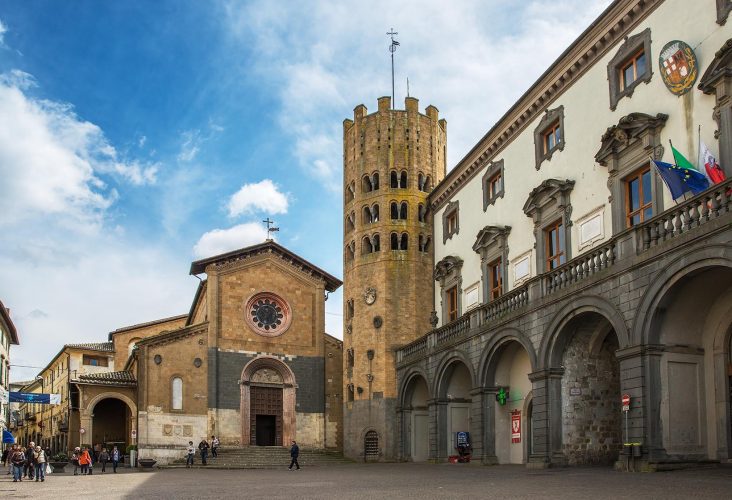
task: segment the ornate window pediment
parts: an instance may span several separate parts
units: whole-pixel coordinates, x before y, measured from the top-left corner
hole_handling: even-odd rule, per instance
[[[732,39],[728,39],[725,43],[715,54],[714,58],[704,73],[698,85],[699,89],[706,94],[715,94],[717,81],[725,76],[732,76]]]
[[[559,151],[563,150],[565,145],[564,128],[564,110],[563,105],[551,110],[547,110],[534,131],[535,155],[536,164],[535,168],[539,170],[542,162],[545,160],[550,161],[555,151]]]
[[[629,148],[641,141],[643,146],[653,146],[648,136],[658,136],[669,116],[661,113],[654,116],[643,113],[630,113],[619,120],[618,124],[608,128],[601,138],[601,146],[595,156],[595,160],[601,165],[608,167],[608,163]]]
[[[437,263],[433,275],[434,279],[441,282],[457,272],[459,274],[463,264],[463,260],[455,256],[447,256]]]
[[[642,32],[627,38],[607,66],[610,97],[610,109],[615,110],[619,101],[624,97],[631,97],[636,87],[643,82],[647,83],[651,81],[653,64],[651,54],[651,31],[649,27]],[[643,62],[636,67],[637,71],[634,75],[632,81],[624,82],[623,70],[630,60],[642,56]]]
[[[511,226],[486,226],[479,231],[472,249],[481,255],[482,260],[486,259],[490,251],[496,249],[503,249],[507,247],[507,239],[511,229]]]
[[[559,208],[570,207],[569,199],[569,195],[576,181],[570,180],[547,179],[538,186],[532,190],[523,208],[524,213],[533,219],[536,224],[540,220],[542,209],[548,205],[556,201]]]

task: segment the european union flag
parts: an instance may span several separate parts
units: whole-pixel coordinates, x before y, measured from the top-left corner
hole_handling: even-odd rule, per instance
[[[701,193],[709,187],[709,183],[705,176],[698,171],[659,161],[652,160],[662,178],[672,194],[673,200],[681,197],[687,192],[691,191],[695,195]]]

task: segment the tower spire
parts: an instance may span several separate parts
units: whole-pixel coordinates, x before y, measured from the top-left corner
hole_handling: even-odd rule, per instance
[[[394,109],[395,104],[395,100],[394,69],[394,53],[400,44],[397,40],[394,39],[394,36],[399,34],[391,27],[390,32],[385,33],[391,37],[391,43],[389,47],[389,50],[391,54],[391,64],[392,86],[392,99],[391,101],[392,105],[392,109]]]

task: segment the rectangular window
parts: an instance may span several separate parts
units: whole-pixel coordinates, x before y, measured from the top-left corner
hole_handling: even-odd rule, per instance
[[[108,367],[108,359],[105,357],[97,356],[83,355],[83,364],[90,366],[95,366]]]
[[[559,121],[557,121],[544,130],[543,136],[544,141],[544,154],[551,152],[561,141],[561,130]]]
[[[456,231],[457,227],[457,214],[458,213],[454,212],[447,216],[447,232],[448,234],[452,234]]]
[[[502,177],[500,171],[487,180],[487,185],[488,195],[490,200],[494,199],[501,193],[502,189]]]
[[[546,270],[549,271],[554,269],[560,266],[566,262],[566,254],[563,222],[560,220],[544,229],[546,254]]]
[[[447,290],[446,295],[447,300],[448,304],[448,319],[450,322],[456,320],[458,316],[458,304],[457,285]]]
[[[638,78],[645,74],[646,70],[646,59],[644,50],[641,50],[620,66],[619,70],[620,90],[624,90],[634,83]]]
[[[489,288],[489,296],[491,301],[501,296],[502,292],[502,284],[503,280],[502,271],[502,260],[500,258],[488,264]]]
[[[626,213],[626,227],[632,227],[652,217],[652,197],[651,186],[652,184],[650,166],[647,166],[635,172],[625,179]]]

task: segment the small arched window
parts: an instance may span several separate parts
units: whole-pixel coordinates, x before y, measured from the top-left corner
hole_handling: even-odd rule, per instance
[[[400,250],[407,250],[408,248],[408,234],[404,232],[401,236],[400,243]]]
[[[424,187],[423,191],[428,192],[432,189],[431,180],[431,178],[428,174],[425,179]]]
[[[424,175],[420,172],[418,175],[418,189],[421,191],[425,190],[424,189],[424,184],[425,186],[424,179],[425,181]]]
[[[402,171],[401,173],[400,180],[400,188],[405,189],[407,188],[407,173],[406,171]]]
[[[369,254],[373,252],[373,247],[371,243],[370,239],[368,236],[364,236],[362,240],[362,254]]]
[[[379,252],[380,250],[380,238],[379,234],[375,234],[372,238],[372,244],[374,253],[375,252]]]
[[[399,217],[399,211],[398,204],[395,202],[391,202],[390,207],[390,215],[392,220],[397,220]]]
[[[373,219],[370,207],[364,205],[363,210],[363,224],[371,224],[373,221]]]
[[[419,204],[418,207],[418,221],[421,222],[425,222],[425,211],[424,206],[423,204]]]
[[[432,239],[428,236],[419,235],[419,250],[422,252],[428,252],[429,250],[430,244]]]
[[[355,199],[355,181],[352,181],[352,182],[348,184],[346,191],[346,202],[349,202]]]
[[[399,239],[397,234],[395,233],[391,233],[390,240],[390,246],[391,250],[398,250],[399,248]]]
[[[400,208],[399,219],[406,220],[408,217],[408,206],[407,202],[402,202],[400,206]]]
[[[379,188],[379,176],[378,172],[377,172],[373,174],[372,179],[372,189],[374,190],[378,190]]]
[[[378,222],[379,220],[379,206],[378,204],[374,204],[371,208],[372,220],[372,222]]]
[[[399,186],[398,175],[396,171],[391,171],[390,176],[390,187],[393,188],[398,188]]]
[[[172,389],[172,410],[183,410],[183,383],[182,378],[178,377],[173,378],[171,383]]]
[[[373,185],[371,180],[369,176],[364,176],[362,180],[362,191],[366,193],[373,191]]]

